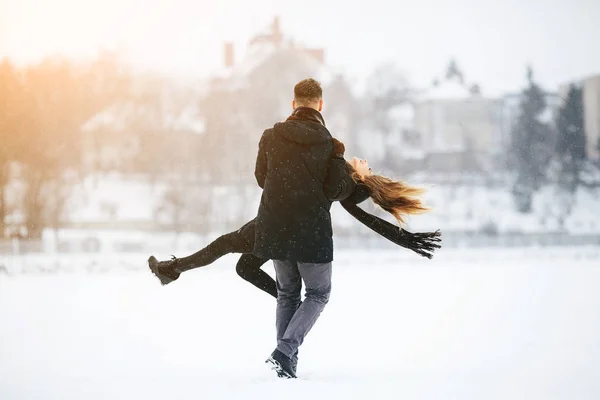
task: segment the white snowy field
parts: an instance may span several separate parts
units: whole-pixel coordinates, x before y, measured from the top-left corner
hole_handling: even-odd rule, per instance
[[[334,286],[331,301],[301,349],[298,380],[279,380],[263,363],[274,347],[274,300],[234,275],[235,256],[227,256],[212,266],[184,274],[180,280],[164,288],[145,268],[146,255],[94,259],[84,256],[63,257],[46,263],[72,268],[58,274],[31,272],[8,275],[0,273],[0,400],[27,399],[261,399],[600,399],[600,248],[538,249],[469,251],[464,249],[441,251],[432,262],[402,251],[338,251],[334,268]],[[19,268],[41,260],[22,258]]]

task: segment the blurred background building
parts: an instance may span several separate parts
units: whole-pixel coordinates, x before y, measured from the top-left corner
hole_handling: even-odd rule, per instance
[[[600,74],[564,84],[556,93],[540,88],[530,68],[522,92],[492,95],[462,72],[459,63],[451,58],[427,87],[415,86],[395,63],[376,66],[361,91],[348,76],[327,64],[327,49],[302,46],[302,39],[288,36],[278,16],[260,32],[249,32],[246,48],[236,48],[233,42],[222,43],[222,67],[210,78],[194,80],[129,69],[117,56],[107,53],[88,66],[65,60],[52,60],[23,69],[3,60],[2,75],[4,110],[3,170],[0,212],[4,252],[15,250],[10,237],[24,237],[33,247],[63,251],[81,248],[86,239],[98,237],[100,231],[186,234],[214,236],[237,228],[255,216],[260,194],[253,172],[259,138],[264,129],[290,115],[293,84],[306,77],[314,77],[323,83],[325,102],[324,116],[331,133],[346,144],[347,156],[367,158],[376,171],[430,188],[427,200],[436,211],[409,222],[409,229],[443,229],[448,244],[467,243],[571,243],[573,239],[600,243]],[[354,225],[353,219],[334,206],[336,237],[340,241],[369,237],[369,233]],[[143,249],[143,237],[131,249]],[[389,217],[368,204],[370,211]]]

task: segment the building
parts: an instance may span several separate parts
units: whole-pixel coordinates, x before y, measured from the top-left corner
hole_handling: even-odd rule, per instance
[[[177,154],[177,160],[188,161],[194,158],[204,129],[204,120],[198,113],[199,101],[203,94],[184,89],[169,81],[148,80],[144,77],[137,77],[133,82],[134,100],[122,100],[103,110],[91,118],[81,127],[82,141],[82,166],[85,173],[116,171],[130,173],[146,173],[144,163],[152,166],[151,158],[158,154],[165,154],[171,157]],[[189,85],[194,88],[202,86]]]
[[[502,151],[501,132],[499,121],[500,102],[496,99],[489,99],[470,89],[457,78],[451,78],[435,84],[415,102],[414,128],[420,137],[421,146],[425,154],[431,155],[428,159],[427,169],[438,169],[475,168],[474,164],[483,164],[492,155]],[[481,163],[466,162],[464,158],[481,160]]]
[[[265,31],[250,38],[244,54],[238,61],[235,56],[235,51],[233,43],[229,42],[224,43],[224,61],[223,68],[211,80],[213,90],[236,90],[246,87],[251,74],[278,56],[284,55],[290,57],[292,61],[301,64],[306,72],[315,73],[315,77],[328,82],[334,77],[325,63],[325,50],[321,48],[310,48],[296,44],[292,39],[285,36],[281,30],[279,18],[274,16],[273,21]],[[284,66],[281,65],[278,72],[285,72]]]
[[[582,81],[583,91],[584,115],[584,121],[585,131],[587,138],[587,153],[589,158],[593,160],[600,160],[600,74],[586,78]]]
[[[570,86],[574,85],[583,89],[583,100],[582,98],[584,113],[584,127],[586,138],[586,149],[587,157],[592,160],[600,160],[600,74],[596,74],[588,77],[561,85],[559,89],[562,99],[565,99],[569,91]]]
[[[207,162],[212,165],[221,165],[214,175],[221,182],[234,178],[242,182],[254,183],[254,177],[250,172],[254,168],[257,146],[262,132],[275,123],[284,120],[290,115],[294,84],[301,80],[310,77],[321,81],[326,104],[323,114],[329,128],[336,137],[352,147],[357,115],[353,110],[353,98],[345,80],[325,63],[325,50],[321,48],[309,48],[298,44],[282,32],[278,17],[274,19],[266,30],[249,39],[248,44],[241,57],[235,56],[231,42],[224,44],[224,66],[211,80],[208,96],[210,100],[202,111],[206,121],[205,144]],[[231,161],[223,163],[226,159]]]

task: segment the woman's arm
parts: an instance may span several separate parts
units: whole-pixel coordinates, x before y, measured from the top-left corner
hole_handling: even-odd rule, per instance
[[[369,198],[371,194],[371,193],[367,186],[359,182],[359,183],[356,184],[355,189],[349,197],[345,200],[354,204],[359,204],[363,202]]]
[[[351,215],[375,232],[398,245],[411,250],[424,257],[431,259],[435,250],[441,248],[440,241],[441,233],[438,231],[432,232],[414,233],[407,231],[376,216],[366,212],[352,202],[345,200],[340,203]]]

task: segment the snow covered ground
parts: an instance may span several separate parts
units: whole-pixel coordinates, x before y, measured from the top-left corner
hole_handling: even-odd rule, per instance
[[[63,256],[59,259],[2,259],[0,263],[18,262],[18,269],[37,263],[62,266],[59,274],[30,271],[9,276],[0,272],[0,400],[27,399],[287,399],[600,399],[600,248],[590,248],[502,250],[442,250],[432,262],[402,251],[338,251],[334,268],[334,287],[331,301],[301,350],[297,381],[278,380],[263,362],[274,347],[274,300],[235,276],[235,256],[228,256],[208,268],[193,271],[164,288],[144,268],[145,255],[109,256]]]

